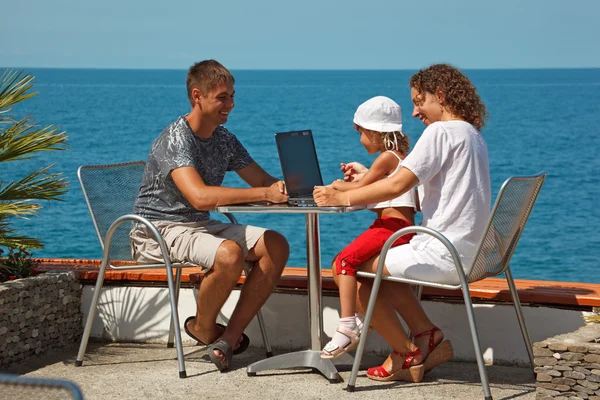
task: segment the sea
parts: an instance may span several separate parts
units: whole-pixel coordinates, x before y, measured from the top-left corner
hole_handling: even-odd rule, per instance
[[[489,111],[489,120],[482,133],[488,145],[493,199],[507,177],[547,172],[547,178],[512,260],[511,267],[515,278],[559,281],[600,283],[600,200],[600,69],[530,69],[526,70],[464,70],[476,86]],[[12,109],[15,115],[31,114],[40,126],[57,125],[69,136],[67,150],[41,153],[28,160],[0,164],[0,179],[6,183],[20,178],[33,169],[53,164],[52,171],[64,173],[70,187],[62,202],[44,202],[37,216],[26,219],[13,218],[11,222],[21,233],[42,239],[45,248],[33,250],[34,257],[100,259],[101,251],[75,174],[80,165],[146,160],[151,143],[167,125],[190,109],[186,94],[184,70],[52,69],[27,68],[23,71],[34,76],[34,90],[39,94]],[[272,175],[282,177],[274,137],[275,132],[312,129],[324,180],[328,183],[342,176],[339,167],[341,162],[358,161],[368,166],[373,160],[359,143],[359,135],[353,129],[352,117],[358,105],[377,94],[391,97],[402,106],[404,130],[414,145],[425,128],[420,121],[411,117],[412,109],[408,81],[414,70],[234,70],[236,106],[226,125],[241,141],[255,160]],[[332,257],[372,223],[373,213],[366,211],[320,217],[322,268],[330,268]],[[304,217],[296,215],[265,215],[239,214],[239,222],[258,225],[277,230],[286,236],[291,245],[291,255],[287,266],[306,267]],[[246,186],[235,173],[228,173],[224,185],[236,187]]]

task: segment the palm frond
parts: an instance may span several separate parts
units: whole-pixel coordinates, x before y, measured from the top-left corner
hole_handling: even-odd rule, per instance
[[[31,92],[34,77],[21,71],[5,70],[0,70],[0,162],[28,159],[40,151],[66,150],[63,144],[67,139],[65,132],[52,125],[41,127],[35,123],[32,116],[28,115],[19,119],[11,114],[12,106],[20,102],[35,96],[38,92]],[[36,215],[41,206],[35,200],[62,200],[58,198],[67,191],[67,185],[62,174],[49,172],[50,166],[32,172],[17,181],[10,181],[6,184],[0,180],[0,246],[15,248],[39,248],[43,247],[41,240],[18,234],[10,224],[10,219],[14,217],[26,218],[32,215]]]
[[[0,109],[4,114],[8,108],[22,101],[37,95],[37,92],[26,93],[33,87],[33,81],[34,77],[28,74],[23,75],[23,71],[4,70],[0,76]]]
[[[57,132],[59,129],[51,125],[38,129],[38,126],[31,124],[31,117],[27,116],[12,125],[0,135],[0,162],[31,158],[32,154],[42,151],[64,150],[66,147],[60,145],[68,139],[65,132]]]
[[[45,168],[38,170],[32,172],[17,182],[12,181],[5,186],[0,188],[0,201],[38,200],[63,200],[58,197],[62,195],[67,191],[67,186],[62,173],[47,173],[52,165]]]
[[[5,219],[4,217],[0,219],[0,246],[11,248],[44,248],[43,243],[38,239],[16,234],[17,230],[11,227]]]
[[[36,215],[38,210],[41,208],[41,205],[25,201],[15,201],[11,202],[0,202],[0,215],[7,216],[14,216],[24,218],[31,215]]]
[[[0,246],[11,248],[37,248],[39,249],[44,247],[43,243],[38,239],[25,236],[0,236]]]

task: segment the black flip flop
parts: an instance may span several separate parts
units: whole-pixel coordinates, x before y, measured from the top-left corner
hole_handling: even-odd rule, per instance
[[[217,367],[220,372],[225,372],[229,370],[229,365],[233,356],[233,352],[230,344],[223,340],[218,340],[209,346],[209,356],[214,365]],[[220,351],[223,355],[226,362],[225,366],[221,361],[223,360],[216,356],[214,352],[216,350]]]
[[[237,355],[242,353],[249,347],[250,341],[248,336],[244,333],[242,333],[242,340],[239,344],[237,348],[232,352],[233,355]],[[195,319],[195,316],[190,316],[185,320],[184,325],[184,329],[187,335],[193,339],[197,341],[197,345],[207,346],[211,345],[203,342],[193,335],[187,328],[187,324],[190,320]],[[217,323],[217,326],[221,327],[224,329],[227,327],[223,324]]]

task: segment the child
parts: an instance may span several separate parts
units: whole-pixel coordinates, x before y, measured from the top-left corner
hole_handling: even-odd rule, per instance
[[[341,311],[340,324],[333,338],[323,349],[321,357],[327,359],[335,358],[357,347],[362,328],[362,317],[356,314],[356,298],[357,294],[356,267],[379,253],[387,239],[394,233],[400,229],[414,224],[415,202],[413,189],[397,198],[366,206],[378,214],[372,225],[335,257],[333,267],[340,293]],[[402,161],[409,151],[409,140],[402,132],[401,107],[388,97],[377,96],[361,104],[354,115],[354,127],[360,134],[360,142],[370,154],[381,152],[368,170],[360,168],[360,173],[351,177],[352,183],[339,180],[332,183],[332,187],[339,191],[346,191],[365,186],[378,180],[391,177],[400,170]],[[392,247],[408,243],[414,234],[407,234],[396,241]],[[347,172],[350,164],[342,164],[342,171]]]

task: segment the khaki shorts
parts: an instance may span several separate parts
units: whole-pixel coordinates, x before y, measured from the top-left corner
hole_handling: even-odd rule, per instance
[[[245,257],[267,230],[266,229],[247,225],[225,223],[214,220],[208,220],[199,222],[184,222],[154,221],[153,223],[164,239],[171,261],[196,265],[209,269],[213,266],[218,247],[224,240],[232,240],[240,246]],[[159,244],[151,236],[144,225],[136,224],[130,232],[130,239],[133,258],[138,262],[143,264],[164,263]]]

